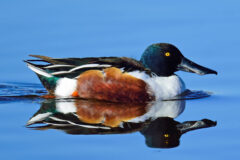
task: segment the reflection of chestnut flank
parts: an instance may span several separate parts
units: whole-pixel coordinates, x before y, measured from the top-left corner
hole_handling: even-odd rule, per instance
[[[113,67],[105,69],[104,72],[102,72],[98,70],[90,70],[85,72],[78,77],[77,88],[78,95],[80,95],[80,97],[88,99],[88,98],[102,100],[106,100],[106,101],[110,100],[114,102],[144,102],[154,100],[154,97],[150,94],[149,93],[149,89],[146,83],[142,80],[134,77],[126,73],[122,73],[120,69]]]
[[[107,126],[114,127],[116,127],[121,123],[140,116],[146,113],[146,104],[133,104],[129,103],[125,104],[119,103],[112,103],[97,101],[87,101],[82,100],[78,101],[75,101],[75,105],[77,109],[77,114],[79,119],[84,122],[86,123],[93,124],[103,124]]]

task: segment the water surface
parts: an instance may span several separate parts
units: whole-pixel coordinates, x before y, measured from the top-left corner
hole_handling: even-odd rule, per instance
[[[239,39],[240,17],[239,2],[235,0],[206,1],[190,2],[186,0],[180,1],[122,1],[75,1],[55,0],[49,1],[45,0],[36,2],[27,0],[17,1],[2,1],[0,3],[0,56],[1,60],[0,67],[1,97],[10,92],[14,96],[21,94],[26,95],[35,95],[44,94],[45,90],[41,86],[35,74],[31,72],[21,60],[28,59],[28,54],[40,54],[52,57],[77,57],[100,56],[126,56],[139,59],[143,51],[149,44],[159,42],[167,42],[175,44],[186,57],[200,64],[218,71],[218,76],[201,76],[180,72],[176,73],[181,76],[189,89],[209,91],[214,94],[207,98],[186,101],[185,108],[174,120],[180,123],[187,121],[198,121],[206,118],[217,122],[217,126],[187,132],[181,136],[179,146],[170,149],[152,148],[145,144],[146,137],[139,131],[128,134],[87,135],[70,135],[59,129],[35,130],[24,127],[30,118],[38,111],[44,102],[36,97],[5,97],[0,102],[0,159],[64,159],[68,158],[95,159],[215,159],[239,159],[240,138],[239,140],[240,126],[238,122],[239,110],[239,83],[240,79],[239,72]]]

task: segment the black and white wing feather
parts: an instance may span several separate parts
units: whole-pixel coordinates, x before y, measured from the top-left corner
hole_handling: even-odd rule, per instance
[[[39,68],[52,75],[58,77],[62,77],[75,78],[85,71],[95,69],[100,70],[111,67],[121,68],[124,72],[129,72],[137,70],[147,72],[145,73],[151,74],[151,71],[144,67],[140,62],[130,58],[124,57],[108,57],[86,58],[51,58],[46,56],[34,55],[29,55],[31,56],[39,59],[36,59],[26,60],[27,63],[34,66]],[[41,63],[46,63],[44,64]]]

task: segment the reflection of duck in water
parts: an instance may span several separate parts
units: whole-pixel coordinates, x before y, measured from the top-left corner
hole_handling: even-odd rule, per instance
[[[31,127],[39,130],[52,129],[58,129],[70,134],[117,134],[134,132],[139,131],[146,137],[146,143],[149,147],[168,148],[177,146],[179,143],[179,139],[182,134],[192,130],[214,126],[217,123],[209,120],[193,121],[189,121],[181,123],[178,122],[173,119],[182,113],[185,107],[185,101],[162,101],[146,104],[123,104],[95,101],[79,100],[47,100],[42,103],[40,110],[28,121],[27,125],[31,125],[40,123],[48,124],[44,126],[39,126]]]

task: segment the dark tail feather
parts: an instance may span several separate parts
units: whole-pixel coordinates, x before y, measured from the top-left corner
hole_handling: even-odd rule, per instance
[[[36,65],[28,61],[24,61],[26,62],[28,67],[33,71],[36,73],[43,85],[48,91],[51,94],[53,94],[56,87],[57,81],[59,78],[54,76],[42,69],[37,66],[39,65]]]

